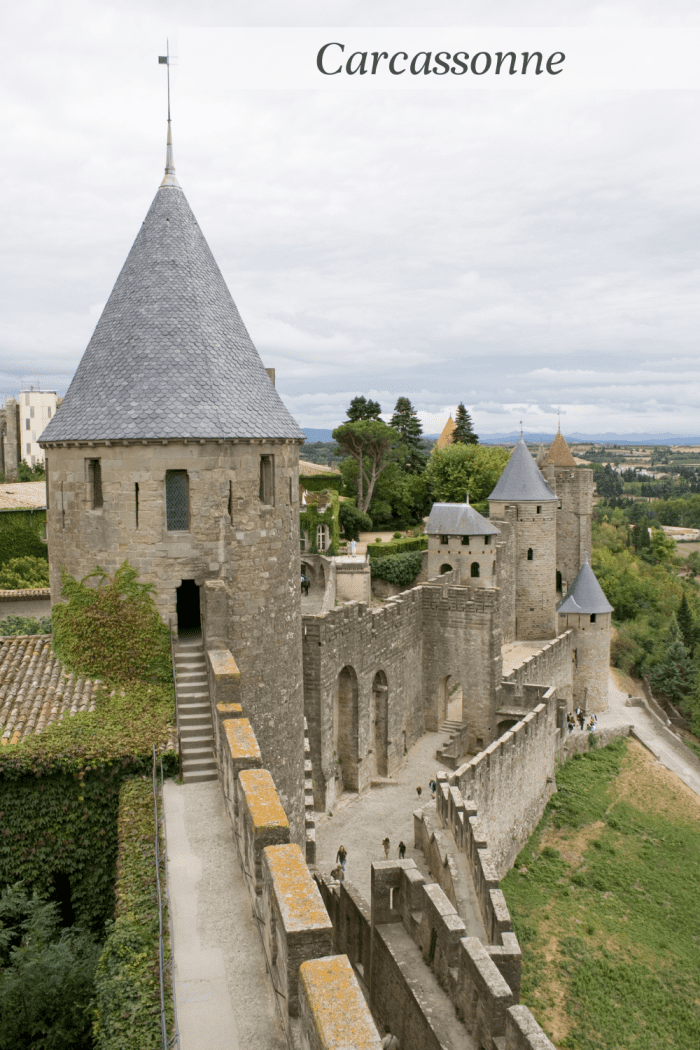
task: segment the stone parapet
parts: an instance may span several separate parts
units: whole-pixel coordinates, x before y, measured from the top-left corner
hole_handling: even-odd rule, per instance
[[[236,785],[240,772],[244,770],[262,768],[262,758],[255,735],[247,718],[229,718],[221,721],[221,730],[220,775],[223,789],[233,824],[235,829],[238,822],[238,797]]]
[[[262,892],[262,851],[268,846],[288,843],[290,836],[289,822],[279,799],[271,774],[265,769],[246,769],[239,773],[237,784],[237,800],[238,823],[235,830],[244,873],[254,905]]]
[[[299,1013],[298,971],[302,962],[331,955],[333,951],[333,927],[316,885],[310,875],[300,848],[294,843],[267,847],[263,853],[263,882],[261,899],[262,931],[267,960],[275,987],[285,997],[289,1017],[297,1017]]]
[[[346,955],[304,961],[299,968],[299,1034],[301,1050],[362,1050],[381,1050],[381,1039]]]
[[[50,599],[51,593],[49,588],[34,588],[32,589],[6,590],[7,589],[0,590],[0,602],[10,602],[27,601],[46,600]]]

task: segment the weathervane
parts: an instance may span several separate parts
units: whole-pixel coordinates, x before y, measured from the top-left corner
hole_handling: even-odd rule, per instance
[[[169,73],[171,61],[169,54],[169,40],[166,39],[166,55],[158,58],[159,64],[165,64],[167,68],[167,96],[168,102],[167,121],[168,127],[167,138],[165,175],[161,186],[179,186],[175,174],[172,143],[171,126],[170,87],[170,78]]]

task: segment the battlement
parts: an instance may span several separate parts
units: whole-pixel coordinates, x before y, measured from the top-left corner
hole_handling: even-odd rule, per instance
[[[365,1001],[347,957],[337,956],[303,962],[299,968],[299,992],[300,1018],[308,1039],[303,1045],[303,1050],[346,1050],[350,1044],[354,1050],[380,1050],[381,1044],[376,1028],[369,1017]]]

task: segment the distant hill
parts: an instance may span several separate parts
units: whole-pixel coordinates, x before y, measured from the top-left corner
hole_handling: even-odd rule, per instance
[[[660,434],[646,433],[617,434],[612,432],[589,434],[563,431],[568,443],[587,442],[601,442],[622,445],[640,444],[649,445],[700,445],[700,435],[687,435],[669,432]],[[515,431],[510,433],[499,433],[480,436],[480,444],[515,444],[519,439],[519,432]],[[332,429],[303,428],[308,442],[332,442]],[[527,432],[523,435],[528,443],[541,442],[549,445],[554,437],[554,430],[545,432]],[[423,434],[427,439],[435,440],[440,436],[436,434]]]

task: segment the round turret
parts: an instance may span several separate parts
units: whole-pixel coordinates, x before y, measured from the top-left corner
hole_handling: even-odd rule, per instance
[[[607,600],[587,559],[587,555],[570,589],[558,607],[559,631],[574,630],[574,668],[573,703],[588,713],[606,711],[608,700],[612,606]]]

